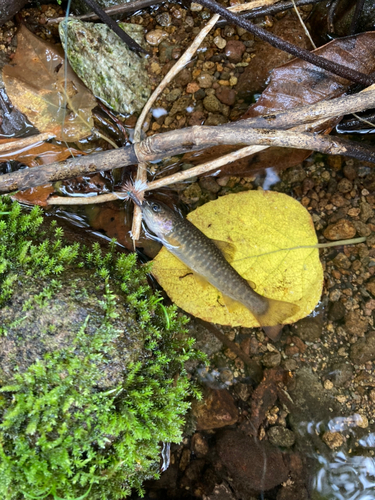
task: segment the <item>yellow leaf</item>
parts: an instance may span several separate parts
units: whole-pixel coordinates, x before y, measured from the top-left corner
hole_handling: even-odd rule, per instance
[[[89,135],[93,126],[91,111],[96,105],[95,99],[91,92],[86,88],[68,65],[65,72],[65,58],[61,49],[40,39],[31,33],[25,26],[21,25],[17,35],[17,50],[11,64],[4,66],[3,71],[3,78],[7,93],[11,100],[13,105],[19,109],[40,132],[50,132],[55,134],[58,140],[76,141]],[[65,83],[65,73],[68,79]]]
[[[210,238],[230,243],[236,250],[231,264],[245,279],[255,283],[257,292],[267,297],[293,303],[299,306],[299,311],[287,321],[291,323],[308,315],[315,307],[320,299],[323,282],[323,271],[317,248],[293,248],[303,246],[312,246],[318,243],[313,223],[308,212],[299,202],[284,194],[270,191],[249,191],[225,196],[204,205],[189,214],[188,219]],[[206,321],[225,325],[251,327],[259,326],[258,322],[247,308],[238,303],[238,307],[228,310],[221,293],[211,285],[197,278],[186,266],[163,247],[155,259],[152,269],[153,274],[172,300],[185,311]]]

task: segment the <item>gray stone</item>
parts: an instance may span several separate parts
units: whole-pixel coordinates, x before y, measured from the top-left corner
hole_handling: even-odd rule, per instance
[[[370,332],[365,338],[359,340],[354,344],[352,346],[350,350],[350,358],[356,365],[364,364],[369,361],[375,360],[375,331]]]
[[[303,341],[312,342],[319,340],[322,334],[323,327],[323,323],[319,317],[307,317],[298,321],[294,326],[296,335],[302,339]]]
[[[294,445],[295,441],[295,437],[294,433],[290,430],[284,427],[280,426],[273,426],[267,431],[267,436],[271,444],[275,446],[283,447],[288,448]]]

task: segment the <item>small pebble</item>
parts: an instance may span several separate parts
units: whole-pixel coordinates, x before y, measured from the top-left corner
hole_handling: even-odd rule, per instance
[[[214,44],[220,49],[224,49],[227,43],[225,39],[224,39],[220,36],[215,36],[213,40]]]
[[[162,41],[164,39],[168,37],[168,33],[164,31],[160,30],[152,30],[146,34],[146,41],[152,46],[158,46]]]
[[[350,221],[346,219],[340,219],[337,223],[328,225],[326,229],[323,232],[324,237],[329,240],[334,241],[344,239],[348,239],[353,238],[356,234],[356,230],[354,224]]]
[[[322,438],[329,448],[334,449],[341,447],[345,442],[345,439],[343,435],[338,432],[331,432],[327,431],[329,432],[325,432]]]
[[[214,81],[214,77],[208,73],[206,72],[202,72],[197,78],[198,83],[200,88],[208,89],[208,88],[212,87],[213,81]]]
[[[202,11],[203,7],[202,5],[198,3],[192,2],[190,6],[190,10],[194,12],[198,12]]]

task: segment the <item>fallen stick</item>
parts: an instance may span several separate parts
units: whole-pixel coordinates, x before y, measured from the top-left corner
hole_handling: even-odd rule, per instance
[[[4,193],[22,189],[26,189],[47,183],[66,179],[80,175],[122,167],[141,162],[162,160],[166,156],[172,156],[202,149],[219,144],[235,145],[236,144],[261,145],[313,150],[327,154],[346,155],[375,163],[375,148],[370,148],[338,138],[329,136],[321,136],[310,133],[297,133],[290,131],[280,131],[260,129],[248,129],[244,128],[230,129],[224,126],[220,127],[209,127],[196,126],[189,128],[152,136],[139,143],[123,148],[85,157],[73,158],[61,163],[53,163],[49,165],[20,171],[0,176],[0,192]]]

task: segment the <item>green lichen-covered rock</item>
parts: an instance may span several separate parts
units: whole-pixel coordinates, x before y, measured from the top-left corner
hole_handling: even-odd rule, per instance
[[[144,57],[137,54],[129,49],[125,44],[107,25],[101,24],[86,23],[76,19],[70,19],[59,24],[59,32],[63,47],[67,50],[67,56],[74,71],[94,94],[118,112],[132,114],[141,110],[149,98],[151,91],[150,81],[145,68],[146,61]],[[144,29],[140,25],[119,23],[120,27],[136,41],[139,45],[144,46]]]
[[[20,500],[29,498],[70,499],[86,496],[91,500],[113,500],[125,498],[131,487],[140,489],[143,480],[158,475],[161,442],[180,442],[184,414],[188,408],[186,397],[192,390],[183,367],[186,360],[194,356],[191,340],[186,339],[184,325],[186,319],[177,317],[175,309],[162,307],[158,296],[153,293],[146,281],[147,268],[137,268],[134,255],[116,255],[113,244],[108,254],[103,254],[98,246],[89,251],[74,245],[63,244],[61,230],[55,227],[44,233],[41,228],[42,219],[40,209],[35,207],[29,214],[22,213],[20,205],[0,197],[0,498],[6,500]]]

